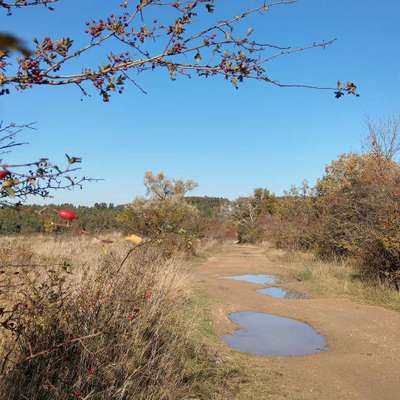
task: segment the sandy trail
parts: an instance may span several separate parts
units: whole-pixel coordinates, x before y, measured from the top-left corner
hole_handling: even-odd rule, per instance
[[[343,299],[312,298],[299,300],[277,299],[257,294],[255,290],[263,286],[245,282],[223,279],[224,276],[244,274],[282,274],[284,267],[273,262],[264,249],[253,246],[242,246],[232,245],[224,248],[223,252],[209,259],[197,269],[194,275],[195,284],[214,299],[212,313],[216,331],[220,336],[233,331],[235,327],[228,318],[229,313],[235,311],[260,311],[304,321],[326,337],[329,348],[328,352],[298,357],[259,357],[248,354],[249,361],[258,367],[263,368],[272,376],[277,376],[278,385],[284,389],[290,396],[283,394],[281,398],[331,400],[393,400],[400,399],[400,314],[380,307],[359,304]],[[253,399],[250,393],[247,397],[240,397]],[[301,291],[301,283],[296,288]]]

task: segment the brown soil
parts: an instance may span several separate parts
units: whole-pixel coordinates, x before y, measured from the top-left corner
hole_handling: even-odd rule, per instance
[[[306,322],[327,338],[329,351],[302,357],[261,357],[250,355],[244,355],[227,349],[228,353],[241,360],[250,368],[254,370],[254,377],[266,388],[259,387],[253,391],[247,387],[238,392],[237,399],[271,399],[366,400],[393,400],[400,399],[400,313],[379,307],[355,303],[349,300],[337,298],[313,298],[297,300],[277,299],[256,294],[256,289],[264,286],[245,282],[224,279],[225,276],[244,274],[274,274],[285,277],[285,265],[274,262],[273,249],[266,253],[264,249],[253,246],[245,246],[231,245],[224,248],[222,252],[210,258],[203,264],[197,268],[194,274],[195,285],[211,299],[211,313],[216,333],[220,336],[233,331],[235,327],[228,318],[228,313],[236,311],[261,311]],[[302,282],[290,283],[285,286],[305,291]],[[269,378],[262,382],[264,375]]]

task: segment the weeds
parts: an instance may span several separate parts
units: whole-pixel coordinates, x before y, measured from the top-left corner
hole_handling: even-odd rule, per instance
[[[384,284],[379,284],[373,280],[366,280],[360,276],[356,267],[348,258],[337,258],[332,261],[324,261],[310,253],[294,251],[281,251],[278,253],[274,253],[268,252],[267,255],[272,258],[274,262],[278,262],[287,268],[287,275],[291,278],[305,283],[307,288],[319,296],[330,297],[347,297],[360,302],[371,304],[380,305],[390,309],[400,311],[400,295],[395,289],[391,288]]]
[[[65,269],[62,265],[51,267],[33,267],[14,275],[8,270],[4,273],[9,276],[7,302],[2,301],[1,330],[1,364],[0,399],[114,399],[173,399],[186,398],[211,399],[224,389],[224,380],[230,369],[220,369],[217,357],[196,335],[196,315],[186,312],[191,298],[182,272],[179,259],[166,259],[159,254],[157,248],[144,246],[128,259],[120,271],[116,273],[127,250],[126,244],[115,244],[108,248],[99,244],[93,245],[94,249],[103,249],[100,255],[86,247],[87,243],[71,238],[69,244],[74,243],[80,249],[70,247],[68,258],[74,272]],[[34,252],[26,246],[23,251],[31,254],[31,260],[37,259],[42,261],[47,258],[46,252],[57,247],[57,239],[51,244],[45,241]],[[79,251],[86,254],[78,265],[73,265]],[[14,256],[18,254],[14,238],[10,241]],[[19,288],[13,291],[11,282]],[[85,260],[93,256],[92,263]]]

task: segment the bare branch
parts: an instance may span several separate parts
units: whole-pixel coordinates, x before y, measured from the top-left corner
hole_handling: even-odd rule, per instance
[[[367,119],[366,124],[368,129],[367,146],[368,151],[377,156],[382,157],[388,160],[394,160],[400,151],[400,115],[394,115],[384,120],[375,121],[369,118]]]
[[[191,1],[153,0],[123,1],[123,12],[97,21],[93,20],[86,22],[86,33],[89,37],[87,44],[75,49],[73,38],[53,39],[49,37],[34,40],[35,48],[31,55],[17,57],[6,51],[0,54],[0,85],[2,94],[10,94],[10,89],[23,90],[39,85],[56,86],[76,84],[85,95],[89,94],[88,86],[92,86],[102,97],[104,101],[108,101],[113,93],[122,93],[127,82],[131,83],[143,93],[147,93],[130,72],[141,73],[158,69],[167,71],[171,79],[175,80],[178,74],[190,77],[192,73],[201,77],[222,76],[236,88],[247,79],[257,80],[281,87],[297,87],[335,91],[336,97],[340,97],[345,93],[357,95],[356,86],[349,81],[347,88],[339,88],[308,84],[283,84],[266,72],[264,65],[278,58],[318,48],[325,48],[333,44],[335,40],[324,41],[303,46],[292,47],[253,39],[254,33],[251,27],[243,34],[242,24],[250,17],[256,15],[263,16],[275,8],[294,4],[296,0],[284,0],[267,3],[261,0],[258,6],[242,10],[240,14],[219,21],[211,22],[215,7],[214,0]],[[92,61],[96,56],[95,50],[105,45],[110,45],[117,41],[115,48],[124,49],[119,53],[110,52],[105,60],[99,53],[97,65],[89,64],[77,69],[77,64],[83,54],[89,52],[93,53]],[[148,15],[154,15],[154,8],[161,8],[158,19],[149,19]]]
[[[30,197],[50,198],[52,192],[57,190],[72,189],[76,187],[82,188],[83,184],[87,182],[97,180],[84,177],[79,177],[74,174],[81,169],[75,166],[82,160],[78,157],[71,157],[66,155],[67,167],[61,168],[52,163],[46,158],[42,158],[38,160],[21,164],[9,163],[0,160],[0,207],[9,206],[14,206],[23,203]],[[15,139],[23,130],[27,129],[31,130],[35,129],[33,123],[27,124],[20,124],[0,122],[0,154],[8,154],[13,149],[27,143]]]
[[[46,7],[51,10],[53,10],[52,6],[50,5],[57,2],[60,0],[12,0],[8,1],[4,0],[0,0],[0,8],[3,8],[7,10],[7,14],[10,15],[12,14],[12,10],[20,8],[27,7],[42,5]]]

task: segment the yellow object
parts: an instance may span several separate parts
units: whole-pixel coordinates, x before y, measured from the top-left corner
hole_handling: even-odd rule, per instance
[[[19,181],[16,179],[9,179],[11,180],[7,180],[2,183],[2,187],[5,188],[11,188],[11,187],[19,184]]]
[[[126,240],[136,245],[138,245],[143,242],[143,239],[140,237],[134,234],[132,234],[130,235],[125,237],[125,241]]]

